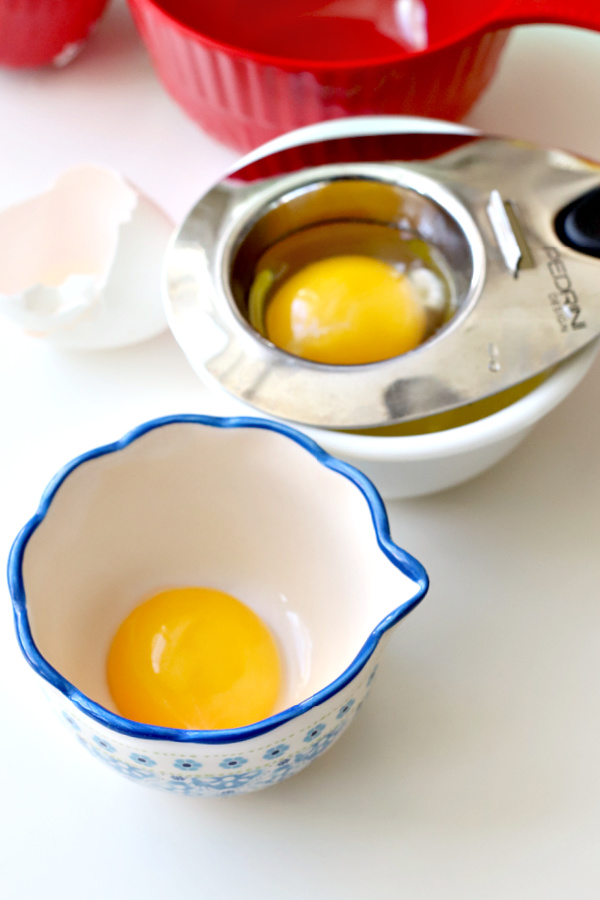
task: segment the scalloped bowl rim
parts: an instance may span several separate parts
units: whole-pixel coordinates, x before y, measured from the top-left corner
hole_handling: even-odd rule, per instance
[[[242,741],[267,733],[323,703],[350,683],[368,661],[384,633],[396,624],[418,605],[428,590],[429,580],[426,571],[419,561],[392,541],[385,506],[374,484],[355,467],[329,454],[308,436],[284,424],[252,416],[235,416],[221,417],[191,414],[179,414],[152,419],[127,432],[122,438],[78,455],[59,470],[43,492],[37,511],[23,527],[13,542],[8,561],[8,578],[18,642],[27,661],[41,678],[64,695],[79,710],[110,730],[136,738],[220,745]],[[176,729],[139,723],[120,716],[88,697],[60,674],[38,650],[30,629],[22,570],[23,558],[30,538],[44,519],[58,490],[71,473],[90,460],[123,450],[146,433],[165,426],[187,423],[220,428],[256,428],[281,434],[296,442],[327,468],[344,476],[361,491],[367,502],[379,547],[388,558],[416,587],[411,598],[385,616],[373,630],[349,666],[329,684],[306,699],[270,717],[247,726],[216,731]]]

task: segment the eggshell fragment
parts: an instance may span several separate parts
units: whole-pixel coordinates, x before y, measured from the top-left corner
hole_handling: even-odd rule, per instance
[[[0,213],[0,246],[4,247],[0,268],[0,310],[28,332],[47,339],[59,346],[84,349],[99,349],[129,345],[155,336],[167,327],[161,293],[162,261],[174,224],[153,202],[139,193],[115,171],[92,165],[83,165],[64,172],[49,190]]]

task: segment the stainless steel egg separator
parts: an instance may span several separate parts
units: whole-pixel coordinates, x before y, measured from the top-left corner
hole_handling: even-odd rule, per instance
[[[339,429],[368,428],[393,424],[464,406],[520,383],[548,369],[580,350],[600,334],[600,168],[594,163],[565,152],[481,134],[458,126],[433,127],[412,118],[404,131],[400,120],[391,130],[384,117],[380,132],[356,133],[356,120],[346,120],[345,131],[327,135],[327,124],[313,138],[248,159],[200,199],[174,236],[166,264],[167,310],[171,329],[198,374],[258,411],[302,424]],[[281,351],[252,328],[247,317],[247,296],[257,259],[272,244],[296,230],[337,221],[377,222],[418,234],[446,259],[457,312],[433,337],[414,350],[384,362],[352,366],[329,366],[300,359]]]

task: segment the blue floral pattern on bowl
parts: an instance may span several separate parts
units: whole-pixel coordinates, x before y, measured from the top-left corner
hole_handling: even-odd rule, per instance
[[[78,722],[72,715],[62,716],[76,736],[79,743],[98,759],[129,779],[173,793],[191,796],[224,796],[243,793],[274,785],[299,772],[331,746],[343,733],[360,707],[355,697],[348,697],[339,705],[332,709],[324,719],[316,722],[305,731],[295,732],[286,742],[257,746],[253,753],[246,756],[233,756],[220,759],[206,752],[207,747],[198,747],[198,755],[178,756],[172,753],[159,754],[130,752],[129,748],[117,746],[98,734],[93,733],[85,721]],[[371,682],[368,668],[356,686],[360,690]],[[188,745],[187,750],[194,751],[193,745]]]

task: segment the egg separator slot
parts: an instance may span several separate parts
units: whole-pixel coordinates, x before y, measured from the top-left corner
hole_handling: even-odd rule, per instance
[[[174,334],[199,376],[261,412],[308,425],[342,429],[378,427],[424,417],[470,404],[541,374],[582,348],[600,334],[600,167],[574,155],[438,123],[410,119],[405,131],[386,129],[384,116],[380,131],[361,135],[357,123],[349,119],[333,137],[314,129],[294,145],[252,156],[200,199],[176,234],[167,259],[168,318]],[[445,278],[451,315],[415,349],[382,361],[356,365],[332,365],[305,360],[279,349],[254,326],[248,302],[260,257],[282,242],[326,228],[342,234],[336,247],[356,252],[356,238],[344,245],[343,231],[382,229],[425,244]],[[327,256],[327,237],[318,253]]]

